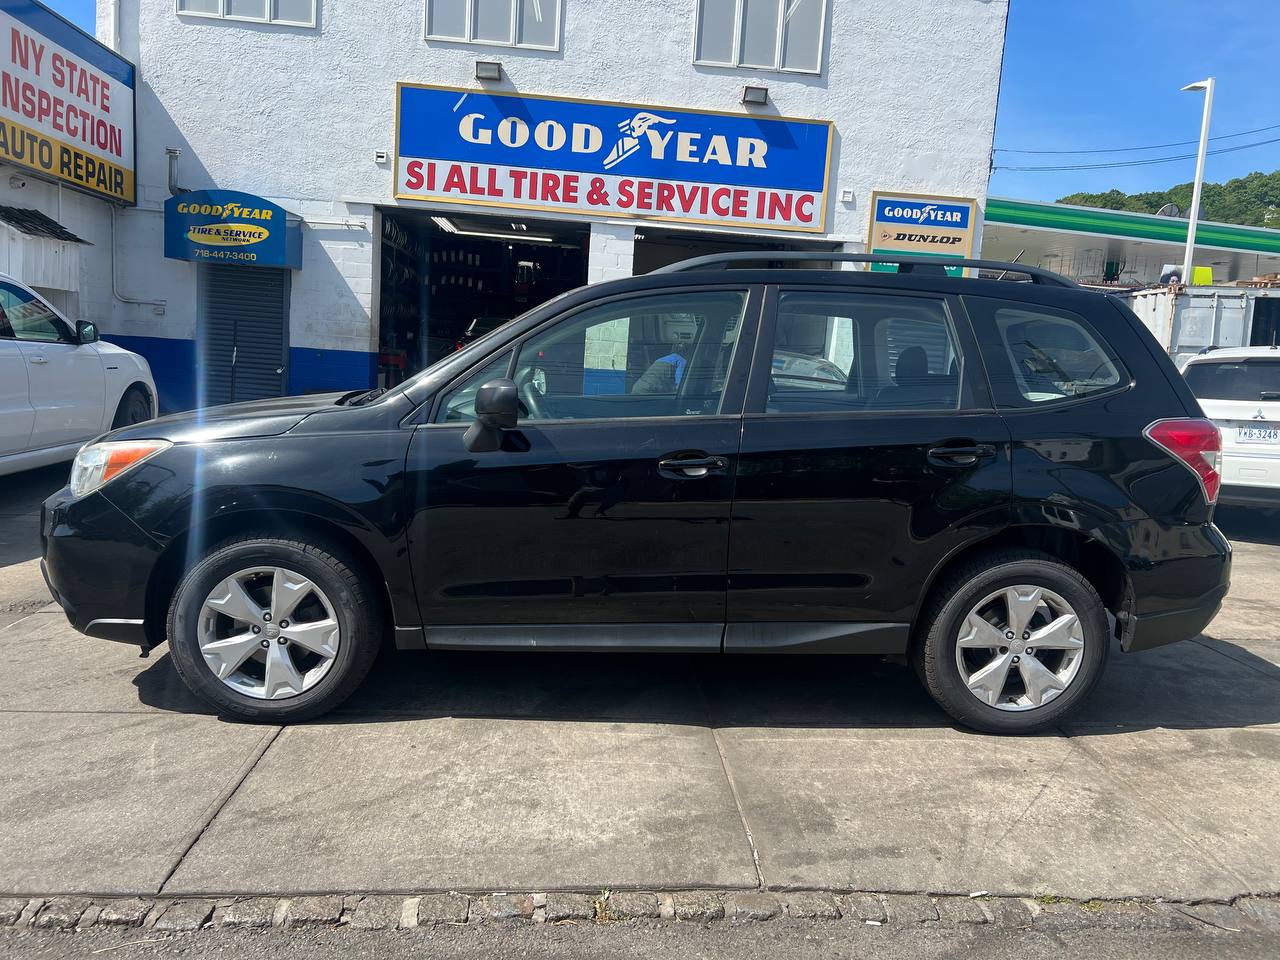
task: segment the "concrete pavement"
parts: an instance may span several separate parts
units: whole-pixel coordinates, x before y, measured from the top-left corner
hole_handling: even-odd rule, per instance
[[[47,601],[35,564],[33,508],[63,477],[44,470],[34,477],[0,479],[0,608],[11,621],[0,629],[0,895],[108,894],[189,895],[528,890],[826,889],[1194,900],[1280,891],[1280,840],[1271,822],[1280,779],[1280,593],[1275,589],[1280,521],[1224,510],[1223,525],[1238,547],[1228,607],[1201,640],[1136,656],[1116,656],[1098,693],[1070,727],[1041,737],[993,738],[954,729],[904,668],[849,658],[727,658],[670,655],[404,654],[383,656],[366,686],[337,715],[286,730],[226,723],[187,696],[162,650],[142,661],[131,648],[76,636]]]

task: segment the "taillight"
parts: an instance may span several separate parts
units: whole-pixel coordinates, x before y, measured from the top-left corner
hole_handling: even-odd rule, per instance
[[[1198,478],[1207,502],[1211,505],[1217,500],[1221,479],[1218,468],[1221,448],[1221,440],[1219,430],[1211,420],[1200,418],[1188,419],[1169,419],[1155,421],[1144,430],[1144,434],[1148,439],[1186,465]]]

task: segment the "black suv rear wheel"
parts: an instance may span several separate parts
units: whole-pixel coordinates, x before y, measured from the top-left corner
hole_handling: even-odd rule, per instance
[[[916,648],[916,667],[931,695],[953,718],[968,726],[989,733],[1030,733],[1062,721],[1079,706],[1100,679],[1110,649],[1105,608],[1093,587],[1078,571],[1045,554],[1027,550],[1006,550],[983,555],[951,574],[936,592],[922,620],[923,638]]]
[[[188,688],[224,715],[251,721],[283,723],[310,719],[342,703],[367,675],[381,643],[380,605],[354,564],[335,548],[250,534],[221,544],[181,580],[170,605],[168,633],[173,663]]]

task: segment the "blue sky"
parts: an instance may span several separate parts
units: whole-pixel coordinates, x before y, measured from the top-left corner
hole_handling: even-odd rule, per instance
[[[1280,123],[1280,70],[1276,69],[1277,46],[1269,37],[1274,0],[1012,0],[996,135],[997,149],[1080,150],[1170,143],[1198,138],[1203,95],[1179,92],[1181,86],[1213,74],[1218,79],[1211,135],[1234,134]],[[1193,179],[1194,159],[1177,162],[1107,170],[1018,172],[996,169],[990,185],[994,195],[1033,199],[1053,199],[1078,191],[1099,192],[1114,187],[1130,192],[1159,189]],[[1208,158],[1206,178],[1219,182],[1257,170],[1280,170],[1280,142]],[[1066,156],[996,153],[996,165],[1023,166],[1120,161],[1195,153],[1193,145],[1130,153]],[[94,0],[46,0],[55,10],[93,32]],[[1278,129],[1210,144],[1223,147],[1280,137]]]

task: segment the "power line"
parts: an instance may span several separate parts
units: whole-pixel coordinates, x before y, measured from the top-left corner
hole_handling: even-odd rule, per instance
[[[1141,166],[1196,159],[1196,154],[1183,155],[1139,160],[1091,164],[1080,164],[1029,166],[1018,166],[996,165],[992,169],[1023,172],[1073,171],[1108,169]],[[1236,152],[1269,144],[1280,143],[1280,137],[1207,151],[1207,155],[1217,155]]]
[[[1143,146],[1102,149],[1060,150],[1025,150],[1006,148],[995,148],[995,152],[1000,152],[1033,155],[1072,155],[1135,152],[1196,144],[1198,144],[1198,139],[1191,140]],[[1236,133],[1211,137],[1210,141],[1216,141],[1254,134],[1280,128],[1280,123],[1252,130]]]

